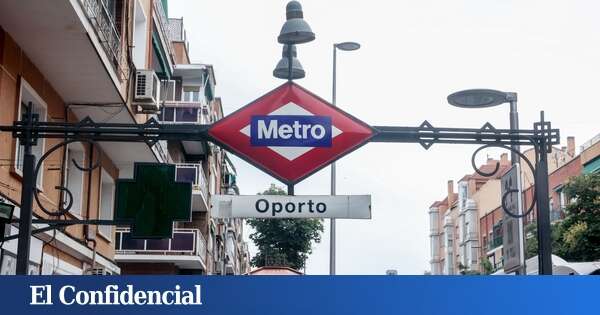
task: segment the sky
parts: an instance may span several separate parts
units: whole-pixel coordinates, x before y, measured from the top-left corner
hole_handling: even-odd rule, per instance
[[[600,108],[597,94],[600,72],[599,2],[578,0],[561,1],[543,0],[495,0],[343,1],[303,0],[304,17],[316,35],[315,41],[298,46],[298,57],[308,75],[296,82],[327,100],[331,99],[332,83],[332,44],[346,41],[357,41],[363,46],[356,52],[338,52],[337,106],[372,125],[417,126],[427,119],[435,127],[465,127],[478,128],[489,122],[498,128],[508,128],[508,105],[482,109],[463,109],[449,106],[445,98],[452,92],[473,88],[488,88],[517,93],[521,128],[531,129],[542,109],[555,128],[560,128],[562,145],[566,145],[566,136],[575,136],[578,146],[600,132]],[[372,220],[337,220],[337,274],[384,274],[387,269],[396,269],[401,274],[422,274],[430,268],[428,207],[435,201],[445,198],[447,180],[456,180],[473,171],[470,165],[471,155],[477,147],[465,145],[434,145],[427,151],[417,144],[368,144],[337,162],[337,194],[372,194]],[[243,1],[169,0],[169,17],[183,17],[189,43],[191,62],[213,64],[217,83],[217,95],[221,97],[227,115],[283,83],[271,74],[281,55],[282,46],[276,41],[284,21],[286,0]],[[268,188],[271,183],[284,184],[235,157],[241,194],[255,194]],[[307,274],[329,274],[329,229],[325,221],[326,229],[321,243],[315,245],[306,267]],[[327,195],[330,191],[330,169],[326,168],[295,186],[295,194]],[[482,164],[487,155],[498,158],[498,150],[479,155],[478,160]]]

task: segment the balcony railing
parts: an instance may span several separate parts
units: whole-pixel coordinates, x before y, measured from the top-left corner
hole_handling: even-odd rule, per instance
[[[171,58],[173,58],[173,50],[171,42],[169,35],[169,27],[168,20],[166,16],[165,11],[162,5],[162,0],[154,0],[154,9],[157,14],[157,18],[160,25],[160,33],[164,43],[165,43],[166,47]]]
[[[79,0],[84,12],[92,25],[107,55],[113,58],[113,66],[118,73],[118,66],[121,61],[121,40],[114,18],[108,8],[105,0]]]
[[[176,164],[176,180],[182,182],[188,182],[192,183],[194,191],[201,191],[204,197],[207,198],[208,196],[208,189],[207,180],[205,175],[201,164]]]
[[[161,140],[157,142],[152,146],[152,150],[160,157],[160,162],[165,163],[171,163],[172,160],[169,153],[168,148],[167,142],[165,140]]]
[[[203,104],[200,102],[172,101],[164,101],[162,110],[158,118],[162,123],[179,123],[202,124],[208,124],[207,105]]]
[[[116,240],[115,249],[117,254],[123,254],[158,255],[176,255],[199,256],[204,263],[206,260],[206,243],[204,238],[199,229],[182,229],[178,228],[174,229],[173,236],[171,239],[154,240],[136,239],[131,239],[129,228],[118,228],[116,232]]]
[[[502,245],[503,245],[503,237],[495,237],[497,238],[493,238],[492,241],[488,242],[487,246],[488,250],[489,251],[490,251],[497,248]]]

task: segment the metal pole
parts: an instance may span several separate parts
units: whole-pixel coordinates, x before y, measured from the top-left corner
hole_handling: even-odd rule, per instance
[[[517,106],[517,93],[507,93],[510,104],[510,131],[517,131],[519,128],[519,122]],[[515,152],[511,152],[511,160],[513,165],[519,162],[519,156]],[[512,148],[520,152],[520,146],[517,144],[512,144]]]
[[[537,223],[538,245],[538,253],[539,275],[552,275],[552,256],[551,232],[550,217],[548,176],[547,147],[546,139],[542,138],[538,144],[539,146],[539,161],[536,167],[536,182],[537,198],[536,202],[537,208]],[[543,127],[543,113],[542,111],[542,129]]]
[[[290,44],[291,45],[287,45],[288,51],[288,82],[290,82],[292,81],[292,77],[293,65],[292,66],[293,58],[292,49],[292,45]]]
[[[516,275],[526,275],[525,243],[524,228],[523,223],[524,221],[522,217],[518,217],[517,221],[519,233],[520,257],[520,263],[521,267],[517,271]],[[516,132],[519,128],[519,123],[517,103],[517,93],[507,93],[507,98],[510,104],[510,131]],[[511,164],[514,165],[519,164],[520,158],[516,153],[511,151]],[[523,211],[523,206],[522,202],[518,202],[519,209],[517,209],[518,215],[522,215]],[[519,190],[520,189],[518,198],[521,199],[522,197],[522,183],[518,183]],[[512,144],[511,147],[515,150],[520,152],[520,146],[517,144]]]
[[[288,184],[287,187],[287,194],[291,196],[293,196],[295,194],[294,191],[294,185],[292,184]]]
[[[32,134],[31,129],[24,133],[25,136],[21,139],[24,151],[22,186],[21,198],[18,241],[16,275],[27,275],[29,270],[29,261],[31,234],[32,217],[33,195],[35,187],[34,168],[36,158],[32,153]],[[27,126],[31,128],[33,123],[32,103],[30,102],[26,107]]]
[[[334,218],[330,218],[330,275],[336,275],[336,222]],[[336,106],[336,62],[337,48],[335,44],[333,46],[333,71],[332,94],[332,105]],[[336,195],[336,164],[332,162],[331,167],[331,196]]]

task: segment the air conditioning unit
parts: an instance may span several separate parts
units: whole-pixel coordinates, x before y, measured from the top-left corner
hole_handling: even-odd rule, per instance
[[[136,73],[134,97],[135,104],[141,108],[141,111],[145,113],[154,113],[160,110],[160,81],[154,70],[138,70]]]
[[[233,275],[235,274],[235,270],[233,264],[229,263],[227,263],[225,267],[225,274],[228,275]]]

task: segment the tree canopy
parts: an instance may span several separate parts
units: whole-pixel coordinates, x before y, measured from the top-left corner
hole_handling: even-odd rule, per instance
[[[571,201],[566,208],[566,216],[564,220],[560,225],[560,236],[558,240],[558,247],[556,253],[568,261],[593,261],[600,260],[600,173],[594,173],[592,174],[584,174],[573,178],[565,185],[564,190],[566,195]]]
[[[564,221],[553,224],[552,229],[552,241],[553,253],[569,261],[575,262],[600,260],[600,173],[584,174],[571,178],[567,184],[563,188],[566,196],[570,201],[565,210],[566,215]],[[529,235],[526,248],[527,258],[537,255],[537,231],[535,221],[526,228],[527,235]]]
[[[287,266],[298,270],[303,268],[308,257],[312,252],[312,242],[320,242],[323,229],[323,224],[321,219],[250,219],[246,222],[256,231],[249,236],[258,248],[258,252],[252,259],[251,264],[256,267],[277,265],[282,266]],[[261,195],[287,195],[283,189],[273,184]]]

